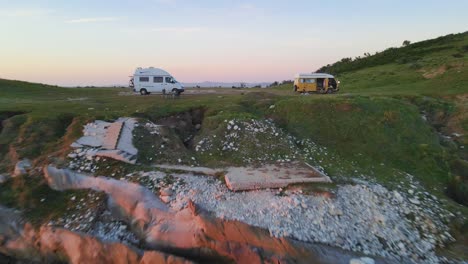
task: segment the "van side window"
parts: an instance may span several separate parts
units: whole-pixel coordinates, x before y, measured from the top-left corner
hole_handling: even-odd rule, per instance
[[[149,82],[149,77],[139,77],[139,81],[142,82]]]
[[[315,83],[315,79],[305,79],[305,82],[308,83]]]
[[[300,79],[301,84],[302,83],[305,83],[305,79]]]
[[[168,83],[173,83],[172,78],[170,77],[165,77],[165,82]]]
[[[163,83],[163,77],[154,77],[153,82],[156,83]]]

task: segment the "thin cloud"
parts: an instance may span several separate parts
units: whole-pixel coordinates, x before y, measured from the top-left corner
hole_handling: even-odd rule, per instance
[[[149,31],[156,32],[166,32],[183,33],[194,32],[198,32],[203,30],[203,28],[197,27],[161,27],[157,28],[153,28],[149,29]]]
[[[110,22],[118,20],[120,18],[114,17],[96,17],[92,18],[81,18],[64,21],[67,23],[89,23],[106,22]]]

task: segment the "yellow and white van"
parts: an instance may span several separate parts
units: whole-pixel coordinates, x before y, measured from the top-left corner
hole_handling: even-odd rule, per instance
[[[338,85],[340,81],[336,81],[335,77],[332,75],[324,73],[302,73],[296,75],[294,81],[294,92],[307,93],[311,92],[326,93],[333,93],[338,91],[339,89]]]

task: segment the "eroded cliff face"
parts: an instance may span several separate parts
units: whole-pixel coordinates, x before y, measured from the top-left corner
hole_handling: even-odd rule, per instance
[[[116,216],[130,224],[133,231],[137,234],[147,247],[168,252],[173,252],[196,259],[211,259],[216,258],[246,263],[281,262],[290,260],[315,259],[311,252],[292,245],[287,239],[272,238],[266,230],[250,226],[237,221],[227,221],[216,218],[198,208],[192,203],[187,207],[177,212],[173,211],[149,190],[137,184],[101,177],[93,177],[80,174],[67,170],[57,169],[49,166],[44,169],[44,174],[51,188],[58,190],[77,189],[91,189],[104,192],[109,196],[109,208]]]
[[[95,238],[90,236],[69,231],[65,229],[43,226],[38,229],[33,228],[30,224],[24,222],[18,212],[0,206],[0,252],[17,259],[23,259],[40,263],[62,262],[73,263],[124,263],[135,264],[139,263],[143,264],[156,263],[192,263],[192,262],[176,256],[156,251],[146,251],[135,249],[120,243],[104,243]]]
[[[2,207],[0,213],[0,253],[14,258],[40,262],[97,263],[190,263],[193,261],[207,263],[348,263],[355,254],[327,246],[300,242],[286,238],[276,238],[271,236],[268,230],[246,224],[242,222],[220,219],[190,201],[185,207],[175,209],[166,204],[150,190],[136,183],[108,178],[82,174],[49,166],[44,169],[44,176],[51,188],[60,191],[88,189],[107,194],[107,208],[115,218],[126,222],[139,242],[130,244],[123,242],[105,242],[90,234],[74,232],[64,228],[55,227],[49,223],[37,228],[22,220],[18,212]]]

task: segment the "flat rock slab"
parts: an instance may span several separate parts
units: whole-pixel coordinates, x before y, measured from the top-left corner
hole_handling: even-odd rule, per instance
[[[109,125],[106,132],[105,136],[103,139],[102,144],[102,148],[105,149],[116,149],[119,138],[119,137],[123,124],[122,122],[114,122]]]
[[[84,136],[79,139],[75,142],[75,146],[81,145],[85,146],[94,147],[101,147],[103,144],[104,139],[106,136],[107,129],[112,123],[107,122],[99,120],[94,121],[96,122],[86,124],[83,131]]]
[[[331,182],[330,178],[313,167],[307,164],[293,163],[291,164],[273,164],[257,168],[249,167],[233,167],[229,168],[225,176],[225,180],[228,188],[233,191],[253,190],[257,189],[276,188],[286,187],[287,185],[297,183],[327,183]]]
[[[123,124],[122,125],[119,140],[116,146],[116,148],[132,155],[137,155],[138,151],[132,142],[133,138],[133,130],[136,124],[137,124],[137,120],[133,118],[120,118],[115,122],[119,122]]]
[[[93,123],[89,123],[84,127],[83,136],[70,146],[74,148],[90,147],[94,149],[86,155],[93,156],[100,156],[114,159],[133,164],[135,164],[138,151],[133,145],[132,141],[133,137],[133,130],[137,122],[137,120],[133,118],[120,118],[113,123],[97,120]]]

